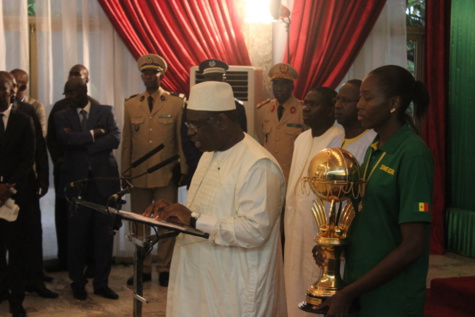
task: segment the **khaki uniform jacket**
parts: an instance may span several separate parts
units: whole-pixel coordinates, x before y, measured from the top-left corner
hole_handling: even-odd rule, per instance
[[[35,99],[28,96],[25,96],[24,100],[23,101],[30,104],[34,106],[35,112],[37,113],[42,129],[43,137],[46,137],[46,126],[47,128],[46,120],[45,107],[43,103]]]
[[[256,112],[256,125],[255,129],[258,140],[278,161],[283,171],[286,181],[288,181],[295,140],[300,133],[307,129],[303,122],[302,112],[303,106],[301,102],[292,95],[283,105],[285,110],[280,121],[278,119],[277,108],[279,104],[276,99],[261,102],[257,107]]]
[[[154,99],[154,107],[151,113],[149,109],[147,99],[147,93],[143,93],[127,98],[124,105],[124,120],[122,145],[121,168],[122,173],[129,169],[130,165],[138,159],[159,145],[163,143],[165,147],[160,151],[138,166],[128,171],[124,176],[131,177],[145,173],[147,169],[177,154],[180,154],[180,162],[181,174],[185,174],[187,170],[186,162],[182,151],[180,133],[180,127],[183,108],[185,100],[183,98],[173,95],[169,92],[159,88],[159,97]],[[154,172],[132,180],[133,186],[140,188],[147,188],[164,187],[168,185],[173,177],[174,162]]]

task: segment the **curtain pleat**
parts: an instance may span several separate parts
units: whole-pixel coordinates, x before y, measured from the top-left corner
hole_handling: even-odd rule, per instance
[[[448,242],[448,250],[455,250],[460,247],[464,250],[472,250],[470,256],[475,257],[475,239],[469,239],[470,235],[474,233],[473,221],[471,226],[460,226],[456,227],[454,221],[461,223],[465,220],[475,218],[475,187],[474,183],[475,167],[475,141],[474,135],[475,101],[475,61],[473,57],[475,53],[475,21],[472,16],[475,11],[475,2],[471,0],[459,0],[451,2],[450,38],[450,55],[449,104],[448,111],[447,158],[449,162],[447,171],[448,185],[448,210],[459,209],[471,214],[459,219],[455,218],[449,218],[448,230],[447,234],[450,238]]]
[[[471,210],[464,210],[456,208],[449,208],[447,211],[448,233],[447,232],[448,250],[450,251],[468,257],[475,257],[475,217],[475,212]]]
[[[98,0],[104,11],[128,48],[135,58],[147,53],[155,53],[165,58],[169,67],[163,83],[166,88],[173,91],[189,93],[189,71],[192,66],[197,65],[204,59],[213,58],[221,59],[232,65],[250,65],[250,60],[232,0],[220,0],[202,1],[198,0],[140,1],[126,0],[122,1],[106,0]]]
[[[386,2],[379,0],[357,1],[359,0],[337,1],[315,0],[303,0],[294,2],[291,18],[290,35],[289,39],[290,47],[290,55],[283,58],[299,72],[299,78],[295,84],[294,94],[299,98],[303,98],[312,87],[321,86],[336,88],[348,71],[369,34]]]
[[[432,152],[433,153],[435,169],[434,174],[434,190],[432,206],[431,244],[430,249],[432,254],[439,254],[443,253],[445,248],[444,217],[446,207],[445,202],[446,167],[446,126],[448,102],[449,55],[450,41],[450,0],[442,0],[438,1],[426,1],[426,37],[424,55],[425,55],[424,76],[424,81],[428,88],[430,97],[430,106],[428,112],[427,119],[423,127],[423,136]]]

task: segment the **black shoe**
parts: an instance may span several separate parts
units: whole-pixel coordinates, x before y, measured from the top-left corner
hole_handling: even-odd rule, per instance
[[[66,265],[56,264],[56,265],[45,267],[45,271],[52,273],[57,272],[67,271],[67,267]]]
[[[45,275],[46,274],[43,274],[42,279],[43,282],[48,282],[48,283],[53,281],[53,277]]]
[[[95,276],[95,269],[92,267],[88,266],[85,270],[84,272],[84,276],[87,278],[94,278]]]
[[[27,315],[25,310],[22,305],[23,304],[14,304],[10,303],[10,312],[12,315],[12,317],[26,317]]]
[[[143,282],[147,282],[151,281],[152,278],[151,273],[143,273],[142,276],[142,280]],[[127,285],[133,285],[134,283],[134,279],[132,275],[131,277],[129,277],[127,281]]]
[[[52,291],[46,288],[43,282],[32,284],[26,286],[25,291],[30,292],[37,293],[40,297],[47,298],[56,298],[59,296],[58,293]]]
[[[119,297],[117,293],[116,293],[108,287],[106,285],[106,287],[94,290],[94,294],[99,295],[105,298],[110,299],[118,299]]]
[[[159,280],[159,285],[164,287],[168,287],[169,281],[169,272],[160,272],[159,275],[158,282]]]
[[[71,285],[72,290],[74,298],[80,300],[85,300],[87,297],[87,293],[84,286],[75,286]]]

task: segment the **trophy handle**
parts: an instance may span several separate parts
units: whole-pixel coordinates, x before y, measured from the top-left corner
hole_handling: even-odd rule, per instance
[[[338,226],[341,230],[341,238],[345,238],[347,234],[349,228],[351,224],[355,217],[355,213],[353,205],[350,199],[345,205],[341,213],[339,221]]]
[[[326,219],[326,215],[324,202],[318,197],[317,197],[314,202],[314,203],[312,207],[312,212],[314,216],[316,223],[318,227],[319,235],[321,236],[325,236],[328,231],[328,225]]]

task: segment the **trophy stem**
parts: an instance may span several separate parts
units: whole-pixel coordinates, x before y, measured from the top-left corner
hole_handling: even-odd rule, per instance
[[[315,313],[326,313],[327,308],[320,310],[314,310],[313,306],[322,304],[328,297],[333,296],[339,289],[343,288],[344,283],[340,275],[340,259],[344,246],[346,243],[346,239],[330,238],[325,238],[317,236],[315,240],[321,247],[327,258],[327,265],[322,267],[320,278],[306,290],[306,301],[299,304],[299,308],[305,311]]]
[[[335,207],[335,200],[331,200],[329,216],[328,222],[330,231],[331,233],[332,231],[333,233],[336,222]]]

